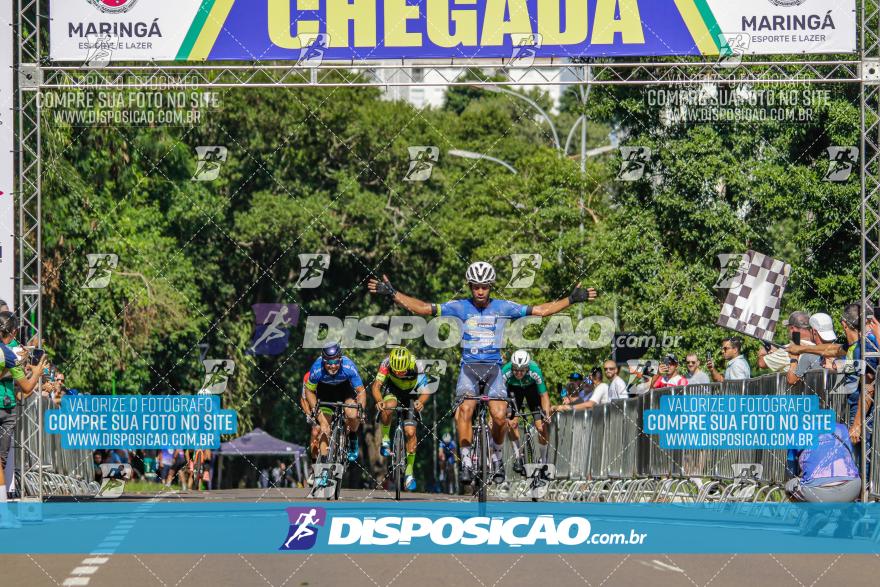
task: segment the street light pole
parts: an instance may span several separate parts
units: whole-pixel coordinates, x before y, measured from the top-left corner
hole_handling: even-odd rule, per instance
[[[498,86],[473,86],[475,87],[479,87],[484,90],[497,93],[502,93],[510,95],[520,99],[526,102],[541,114],[541,116],[546,120],[550,127],[552,132],[555,146],[557,151],[561,151],[561,145],[555,125],[550,117],[535,101],[520,93]]]
[[[516,174],[519,172],[510,164],[502,160],[486,154],[480,153],[457,149],[450,149],[448,152],[449,155],[478,160],[484,159],[501,165],[508,169],[511,173]]]

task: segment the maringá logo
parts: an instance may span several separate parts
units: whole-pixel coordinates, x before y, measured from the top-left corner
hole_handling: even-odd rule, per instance
[[[104,13],[117,14],[126,13],[134,7],[138,0],[86,0],[91,4]]]
[[[790,7],[799,6],[803,4],[807,0],[769,0],[770,3],[776,6],[785,7]]]
[[[311,549],[315,544],[318,536],[319,526],[323,527],[327,521],[326,509],[317,507],[313,508],[293,507],[286,509],[290,524],[287,539],[279,549],[287,551],[294,550],[304,550]]]

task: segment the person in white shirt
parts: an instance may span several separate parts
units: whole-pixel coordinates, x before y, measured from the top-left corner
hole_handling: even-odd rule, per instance
[[[565,411],[578,411],[587,409],[591,409],[597,405],[608,403],[613,400],[627,398],[628,396],[626,383],[617,375],[618,367],[614,361],[609,360],[604,363],[604,376],[611,381],[608,383],[602,382],[602,372],[593,371],[593,375],[594,383],[598,381],[591,396],[588,400],[578,404],[552,406],[554,412]]]
[[[694,353],[686,355],[686,363],[687,371],[686,378],[690,384],[706,384],[710,383],[710,378],[704,371],[700,369],[700,364],[698,356]]]
[[[628,398],[627,386],[624,380],[618,375],[619,369],[616,363],[612,360],[606,360],[603,366],[605,376],[609,381],[608,397],[612,399]]]
[[[713,380],[717,382],[721,382],[727,380],[741,380],[750,378],[750,366],[747,360],[741,355],[742,339],[738,337],[729,337],[722,340],[722,353],[727,363],[723,376],[715,367],[714,362],[710,360],[707,364]]]

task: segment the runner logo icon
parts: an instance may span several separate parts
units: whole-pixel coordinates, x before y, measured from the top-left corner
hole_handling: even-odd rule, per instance
[[[325,509],[319,508],[290,507],[286,509],[290,524],[287,539],[279,549],[284,551],[297,550],[307,550],[312,548],[315,544],[318,536],[319,526],[324,527],[327,518]]]

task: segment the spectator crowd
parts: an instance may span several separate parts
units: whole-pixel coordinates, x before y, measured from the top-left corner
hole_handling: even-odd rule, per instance
[[[843,375],[841,381],[846,399],[845,414],[837,415],[846,423],[837,425],[834,431],[821,435],[818,447],[804,450],[789,450],[787,466],[792,478],[786,487],[794,499],[808,501],[851,501],[858,497],[861,488],[860,471],[862,449],[865,455],[865,475],[870,480],[871,453],[874,416],[874,384],[877,367],[878,340],[880,336],[880,307],[867,306],[862,330],[861,304],[851,303],[842,308],[837,331],[835,321],[828,313],[793,312],[784,323],[789,341],[780,345],[764,342],[757,354],[755,364],[758,369],[784,374],[788,384],[794,385],[803,380],[807,372],[824,369]],[[626,381],[620,377],[618,364],[607,360],[601,368],[593,368],[588,378],[573,372],[560,391],[561,404],[553,407],[553,412],[588,410],[613,400],[638,395],[658,388],[748,379],[752,376],[752,367],[744,352],[743,339],[733,336],[723,339],[719,351],[723,364],[722,372],[710,352],[703,363],[697,353],[687,353],[683,370],[676,356],[668,353],[656,365],[651,361],[641,361],[639,365],[629,367]],[[860,376],[865,373],[865,404],[861,403]]]

